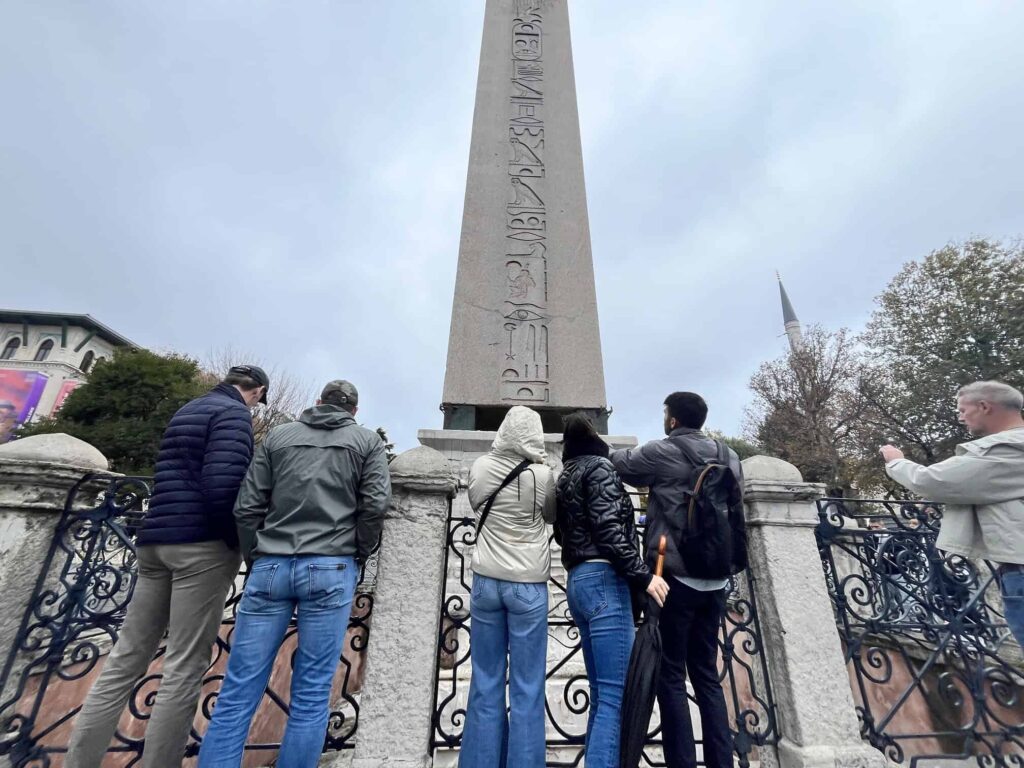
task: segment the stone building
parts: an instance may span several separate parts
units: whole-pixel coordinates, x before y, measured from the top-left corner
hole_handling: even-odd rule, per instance
[[[88,315],[12,310],[0,310],[0,442],[4,442],[16,426],[26,421],[53,415],[71,391],[85,381],[96,362],[111,356],[116,348],[137,346],[132,342]]]

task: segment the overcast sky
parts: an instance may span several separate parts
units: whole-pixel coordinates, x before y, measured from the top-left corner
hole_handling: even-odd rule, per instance
[[[401,449],[413,447],[417,428],[438,428],[483,12],[483,0],[308,0],[304,2],[2,0],[0,12],[0,307],[87,313],[144,346],[202,356],[219,347],[246,349],[311,384],[345,376],[361,390],[361,421],[387,427]],[[872,310],[872,301],[903,262],[975,233],[1005,239],[1023,233],[1024,3],[910,1],[860,3],[573,0],[570,12],[612,433],[657,437],[663,396],[674,389],[700,390],[711,403],[710,426],[739,433],[750,373],[785,349],[775,270],[781,271],[801,320],[860,329]]]

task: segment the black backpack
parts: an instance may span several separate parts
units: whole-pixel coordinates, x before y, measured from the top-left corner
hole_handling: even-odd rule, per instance
[[[729,577],[745,569],[747,564],[745,525],[738,479],[730,467],[728,448],[722,443],[716,440],[717,455],[710,460],[700,457],[684,439],[673,441],[693,467],[684,518],[679,528],[681,532],[677,547],[688,575],[698,578],[717,579]]]

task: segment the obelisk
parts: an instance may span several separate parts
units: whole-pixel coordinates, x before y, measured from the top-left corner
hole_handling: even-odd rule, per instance
[[[607,426],[607,410],[570,36],[567,0],[487,0],[442,408],[445,429],[495,430],[509,407],[524,404],[541,412],[546,432],[561,432],[561,414],[575,410],[588,410],[604,432]]]

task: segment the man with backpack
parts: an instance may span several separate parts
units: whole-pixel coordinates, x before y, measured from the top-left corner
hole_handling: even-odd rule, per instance
[[[686,675],[692,681],[701,717],[704,759],[707,768],[731,768],[733,747],[726,706],[718,675],[718,634],[725,611],[729,577],[747,568],[746,538],[742,498],[742,468],[738,457],[731,449],[701,432],[709,409],[701,396],[691,392],[676,392],[666,397],[664,416],[666,439],[649,442],[639,448],[612,452],[611,459],[625,483],[649,489],[646,546],[647,562],[654,563],[660,538],[666,536],[665,576],[673,585],[660,615],[663,655],[658,691],[665,757],[668,768],[696,768],[696,750],[686,691]]]

